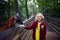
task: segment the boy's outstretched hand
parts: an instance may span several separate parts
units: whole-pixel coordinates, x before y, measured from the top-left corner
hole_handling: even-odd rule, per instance
[[[18,25],[21,27],[25,27],[25,25]]]
[[[16,27],[27,27],[23,24],[15,24]]]

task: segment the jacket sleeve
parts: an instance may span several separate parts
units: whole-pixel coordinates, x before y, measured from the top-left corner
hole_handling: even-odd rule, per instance
[[[33,29],[35,24],[35,22],[33,22],[31,26],[26,26],[25,28],[28,30]]]
[[[46,36],[46,29],[47,31],[46,24],[47,23],[44,23],[45,27],[44,28],[44,33]]]

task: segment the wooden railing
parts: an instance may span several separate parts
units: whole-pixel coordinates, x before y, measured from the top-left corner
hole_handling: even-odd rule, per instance
[[[0,32],[0,40],[17,40],[18,39],[22,40],[24,38],[26,38],[24,37],[28,34],[28,30],[27,30],[23,28],[21,28],[17,26],[13,27],[12,27],[3,32]],[[34,17],[34,16],[30,18],[24,21],[23,20],[24,25],[27,25],[27,26],[31,24],[32,21],[33,23]],[[28,24],[28,23],[29,23],[30,24]]]
[[[53,31],[54,29],[55,33],[57,33],[58,36],[60,36],[60,19],[59,18],[55,18],[47,16],[45,17],[45,21],[49,28],[50,27]]]

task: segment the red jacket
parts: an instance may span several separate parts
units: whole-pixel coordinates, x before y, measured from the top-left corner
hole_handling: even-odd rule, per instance
[[[42,22],[40,25],[40,40],[46,40],[46,27],[45,22]],[[32,33],[33,40],[35,40],[35,35],[36,29],[38,22],[32,22],[34,23],[30,26],[24,27],[29,30],[32,29],[33,29],[33,35]],[[42,29],[42,24],[44,27]]]

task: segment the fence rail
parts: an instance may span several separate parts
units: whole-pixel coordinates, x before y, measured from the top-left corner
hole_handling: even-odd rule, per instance
[[[60,36],[60,23],[59,25],[60,21],[59,23],[60,19],[47,16],[45,17],[45,21],[49,26],[50,28],[54,30],[57,34],[58,35]]]
[[[23,28],[21,28],[17,26],[16,26],[14,27],[13,27],[5,31],[0,33],[0,40],[14,40],[18,39],[22,40],[24,38],[26,38],[24,37],[28,34],[28,30],[27,30]],[[32,21],[33,23],[34,16],[30,18],[24,21],[23,20],[24,25],[28,25],[31,24]],[[28,24],[28,23],[29,23],[30,24]]]

